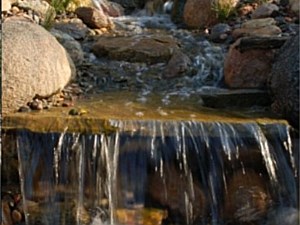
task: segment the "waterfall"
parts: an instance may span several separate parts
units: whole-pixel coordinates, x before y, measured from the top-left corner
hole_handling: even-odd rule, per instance
[[[70,133],[66,130],[61,133],[39,133],[22,130],[16,131],[16,142],[20,165],[19,170],[27,225],[89,224],[93,225],[142,224],[160,224],[164,218],[164,224],[221,224],[233,221],[264,224],[267,216],[279,207],[297,208],[298,191],[298,167],[291,134],[290,127],[284,124],[231,123],[182,121],[111,120],[110,125],[116,128],[115,132],[99,134],[90,134]],[[156,221],[152,223],[150,218]],[[151,217],[146,215],[157,215]]]

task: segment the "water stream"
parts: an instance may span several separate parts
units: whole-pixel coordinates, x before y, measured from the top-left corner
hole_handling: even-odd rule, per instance
[[[111,120],[110,125],[117,128],[116,132],[103,134],[57,133],[41,133],[19,130],[16,135],[17,147],[20,163],[20,173],[27,225],[82,224],[100,225],[105,224],[160,224],[163,218],[163,224],[232,224],[251,221],[255,224],[266,224],[269,215],[276,210],[284,208],[284,212],[298,207],[298,163],[293,146],[289,127],[283,124],[261,125],[255,123],[235,124],[217,122],[171,121],[153,121],[141,120],[131,121]]]
[[[117,28],[124,35],[134,35],[160,33],[175,36],[181,43],[181,50],[190,57],[194,71],[193,76],[187,75],[172,79],[162,79],[161,74],[167,63],[150,65],[105,59],[96,59],[91,53],[89,62],[95,66],[92,76],[81,77],[84,82],[94,86],[90,94],[103,94],[98,96],[92,95],[81,103],[87,114],[73,117],[68,114],[69,109],[54,109],[37,113],[16,114],[4,121],[4,136],[10,136],[3,145],[6,152],[17,151],[19,164],[19,174],[25,217],[25,225],[212,225],[296,225],[299,218],[298,192],[299,184],[298,138],[293,129],[284,121],[268,119],[254,120],[254,111],[238,119],[232,117],[240,114],[224,110],[216,112],[202,106],[199,94],[213,92],[222,86],[223,74],[224,46],[212,44],[200,35],[195,35],[190,31],[178,29],[165,14],[153,17],[135,15],[113,18]],[[106,90],[117,91],[117,94],[110,92],[105,94]],[[119,90],[130,90],[130,95]],[[152,97],[155,93],[159,94],[157,99]],[[87,47],[90,43],[86,42],[82,46]],[[103,120],[109,123],[103,127]],[[114,77],[111,71],[115,72],[118,77]],[[106,74],[102,70],[111,72]]]

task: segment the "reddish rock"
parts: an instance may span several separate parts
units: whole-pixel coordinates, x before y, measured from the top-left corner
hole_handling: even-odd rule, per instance
[[[268,80],[272,65],[272,62],[274,58],[274,50],[266,49],[252,49],[242,52],[235,48],[238,46],[241,39],[239,39],[231,46],[227,55],[224,62],[224,76],[226,85],[231,88],[262,88],[266,87],[267,80]]]
[[[201,28],[206,27],[215,23],[216,23],[217,19],[216,14],[212,9],[212,5],[211,0],[187,0],[187,1],[184,8],[183,17],[185,23],[188,27],[193,28]]]
[[[112,27],[112,23],[108,16],[105,14],[103,10],[97,10],[96,8],[88,7],[78,7],[75,12],[80,19],[89,27],[93,29],[101,28],[106,27]]]

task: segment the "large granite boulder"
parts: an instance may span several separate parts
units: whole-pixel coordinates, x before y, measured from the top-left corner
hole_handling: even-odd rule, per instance
[[[2,54],[3,59],[2,64],[2,113],[12,112],[28,102],[37,94],[44,96],[48,96],[65,87],[75,73],[75,68],[72,61],[66,51],[50,33],[40,26],[29,22],[14,20],[9,20],[3,23],[2,28]]]
[[[1,11],[9,11],[11,7],[11,1],[9,0],[2,0],[1,3]]]
[[[274,99],[272,106],[273,111],[277,113],[285,118],[294,126],[299,128],[299,33],[289,40],[283,45],[279,51],[272,68],[270,76],[270,88],[273,95]]]

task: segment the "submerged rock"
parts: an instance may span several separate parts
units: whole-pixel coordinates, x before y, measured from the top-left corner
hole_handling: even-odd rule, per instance
[[[265,179],[251,170],[245,171],[239,171],[235,172],[231,178],[227,182],[226,194],[224,200],[225,204],[223,214],[225,218],[238,224],[256,224],[260,220],[267,214],[271,201],[271,197],[268,191]]]

